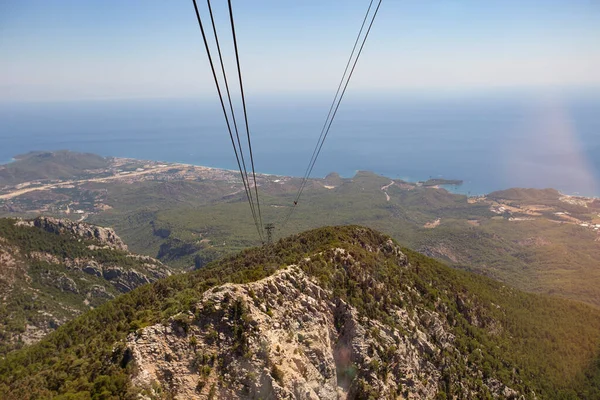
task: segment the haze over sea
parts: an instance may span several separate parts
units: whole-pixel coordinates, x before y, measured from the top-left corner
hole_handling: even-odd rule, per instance
[[[492,96],[448,96],[435,99],[425,96],[390,97],[353,94],[344,100],[313,172],[313,177],[322,177],[332,171],[351,178],[357,170],[368,170],[390,177],[413,181],[439,177],[464,180],[464,185],[454,190],[473,195],[513,187],[555,188],[565,193],[600,197],[600,93],[587,95],[543,96],[508,94]],[[231,169],[237,168],[230,141],[217,98],[208,100],[115,100],[43,103],[0,103],[0,161],[8,162],[13,156],[35,150],[67,150],[96,153],[102,155],[185,163]],[[329,97],[249,99],[249,115],[254,155],[257,172],[297,176],[303,175],[326,115]]]

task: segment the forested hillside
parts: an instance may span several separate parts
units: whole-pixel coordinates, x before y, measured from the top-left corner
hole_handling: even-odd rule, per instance
[[[170,275],[170,269],[152,257],[135,255],[127,251],[127,247],[112,229],[51,218],[42,217],[32,220],[0,219],[0,317],[0,355],[38,341],[50,332],[76,316],[136,287]]]
[[[131,291],[69,322],[38,344],[10,355],[0,363],[0,392],[3,398],[135,398],[139,392],[151,397],[224,396],[231,394],[259,397],[266,390],[278,397],[297,382],[310,384],[310,379],[337,385],[351,397],[368,399],[391,395],[410,395],[428,398],[484,398],[495,395],[535,398],[598,398],[600,385],[600,311],[582,304],[546,296],[525,293],[471,273],[454,270],[434,260],[398,246],[386,236],[359,226],[318,229],[284,239],[271,246],[250,249],[188,274],[173,276]],[[308,329],[320,320],[333,336],[357,344],[351,346],[345,362],[326,363],[330,354],[337,361],[335,342],[322,342],[320,329]],[[290,297],[308,302],[304,314],[313,315],[298,327],[289,324],[300,315]],[[290,338],[261,347],[262,340],[275,337]],[[311,372],[322,362],[333,367]],[[140,371],[155,371],[155,380],[149,378]],[[302,367],[291,367],[295,353]],[[301,335],[285,336],[300,329]],[[148,345],[156,350],[145,354]]]

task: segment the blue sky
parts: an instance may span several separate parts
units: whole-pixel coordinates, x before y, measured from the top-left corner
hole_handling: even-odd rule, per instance
[[[524,88],[552,89],[557,88],[600,87],[600,2],[596,0],[520,0],[445,0],[385,0],[351,85],[355,92],[378,92],[493,90]],[[39,101],[120,98],[166,98],[214,96],[214,89],[191,1],[169,0],[0,0],[0,101]],[[369,0],[234,0],[234,9],[247,92],[255,94],[333,92],[336,86]],[[226,0],[213,0],[224,47],[228,45]],[[232,51],[226,51],[231,62]]]

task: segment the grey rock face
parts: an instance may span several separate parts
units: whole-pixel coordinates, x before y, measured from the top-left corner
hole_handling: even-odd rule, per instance
[[[28,249],[27,242],[10,244],[6,239],[0,237],[0,306],[16,304],[21,315],[37,313],[18,329],[14,329],[2,338],[16,348],[21,345],[21,332],[25,343],[33,343],[71,318],[114,297],[119,292],[128,292],[140,286],[171,275],[170,268],[152,257],[131,254],[118,236],[111,229],[49,217],[40,217],[33,220],[17,220],[14,225],[22,230],[42,230],[47,232],[39,232],[52,241],[56,235],[89,250],[73,254],[65,253],[59,247],[33,251]],[[21,292],[32,299],[32,305],[17,303]],[[55,296],[55,289],[62,291],[67,296]],[[0,321],[0,332],[7,327],[6,322]]]
[[[82,271],[88,274],[98,276],[96,277],[101,277],[102,275],[102,268],[94,261],[89,261],[82,269]]]
[[[370,388],[376,388],[380,398],[432,399],[436,397],[442,376],[432,359],[443,350],[454,352],[453,337],[448,331],[441,315],[434,311],[420,309],[410,313],[403,309],[396,309],[395,328],[360,315],[356,309],[323,288],[298,267],[292,265],[260,281],[242,285],[226,284],[207,291],[198,302],[193,313],[182,313],[172,318],[167,326],[160,324],[147,327],[128,337],[127,344],[135,362],[133,384],[153,393],[157,382],[177,399],[205,399],[212,390],[216,398],[285,399],[322,399],[329,400],[363,398]],[[516,392],[496,380],[486,383],[488,389],[499,397]],[[372,250],[394,252],[400,264],[406,261],[395,248]],[[352,256],[335,248],[340,257],[347,259]]]
[[[58,280],[58,284],[60,288],[62,291],[66,291],[74,293],[79,293],[79,290],[74,280],[70,278],[64,274],[62,274]]]
[[[107,292],[105,288],[103,286],[95,285],[91,287],[91,288],[87,294],[88,297],[99,298],[111,299],[115,297],[111,294],[112,293]]]
[[[20,224],[38,227],[52,233],[68,233],[86,239],[95,240],[112,248],[118,249],[126,251],[127,247],[120,237],[116,234],[112,228],[108,228],[100,227],[81,222],[76,222],[69,220],[40,216],[31,221],[21,221]]]
[[[61,273],[56,271],[46,271],[40,275],[41,282],[46,285],[58,288],[63,292],[69,292],[78,294],[79,290],[74,280],[66,275],[65,273]]]

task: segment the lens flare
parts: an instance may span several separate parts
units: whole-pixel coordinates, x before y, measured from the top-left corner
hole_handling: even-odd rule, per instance
[[[585,151],[569,110],[564,101],[555,96],[548,96],[537,100],[527,105],[520,126],[516,127],[516,134],[509,137],[504,146],[505,173],[510,177],[510,181],[516,186],[542,188],[556,188],[567,194],[587,195],[591,196],[597,194],[599,185],[595,170]]]

